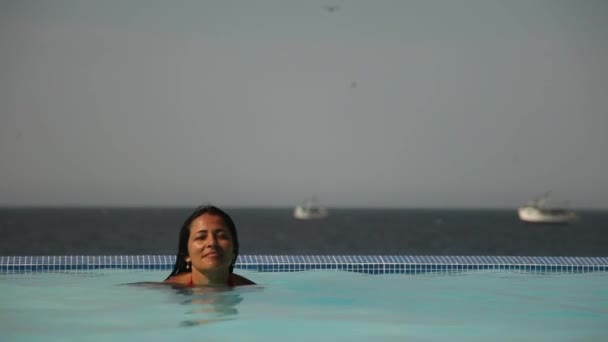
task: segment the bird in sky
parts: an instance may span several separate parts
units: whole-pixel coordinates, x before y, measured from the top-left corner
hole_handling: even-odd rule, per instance
[[[340,9],[340,6],[338,5],[328,5],[324,6],[324,9],[330,13],[332,13]]]

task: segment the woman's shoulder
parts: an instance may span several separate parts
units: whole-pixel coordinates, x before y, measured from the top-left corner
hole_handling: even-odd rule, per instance
[[[188,285],[190,282],[191,278],[191,274],[189,273],[181,273],[176,275],[175,275],[165,280],[164,283],[170,283],[175,284]]]
[[[230,276],[230,280],[229,281],[232,286],[252,285],[256,285],[256,283],[244,277],[237,274],[232,273]]]

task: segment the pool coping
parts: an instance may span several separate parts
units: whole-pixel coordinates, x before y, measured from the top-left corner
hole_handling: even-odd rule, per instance
[[[540,256],[439,256],[417,255],[239,255],[234,268],[262,272],[292,272],[314,270],[338,270],[377,274],[403,274],[430,272],[443,272],[473,270],[515,270],[539,272],[608,272],[608,257],[562,257]],[[99,256],[83,255],[71,255],[67,256],[0,256],[0,273],[110,269],[172,270],[175,260],[175,255],[103,255]]]

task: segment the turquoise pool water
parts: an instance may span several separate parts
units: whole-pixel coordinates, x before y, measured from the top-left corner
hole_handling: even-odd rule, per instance
[[[51,340],[66,341],[99,340],[126,341],[140,340],[219,341],[371,341],[599,341],[608,339],[608,273],[544,274],[513,271],[471,271],[448,274],[394,275],[374,275],[336,271],[283,272],[279,273],[237,271],[255,281],[260,285],[233,289],[176,289],[166,286],[140,285],[122,285],[127,283],[159,281],[168,275],[168,271],[106,270],[93,271],[41,272],[0,275],[0,329],[3,341]]]

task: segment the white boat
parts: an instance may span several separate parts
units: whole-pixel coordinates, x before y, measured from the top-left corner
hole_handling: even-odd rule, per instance
[[[546,194],[518,208],[518,214],[521,221],[533,223],[569,223],[575,221],[577,217],[576,213],[562,207],[551,207],[547,205],[547,202],[550,192],[547,192]]]
[[[328,216],[328,210],[320,205],[315,197],[312,198],[305,201],[301,204],[295,207],[293,213],[294,218],[302,220],[318,219],[322,219]]]

